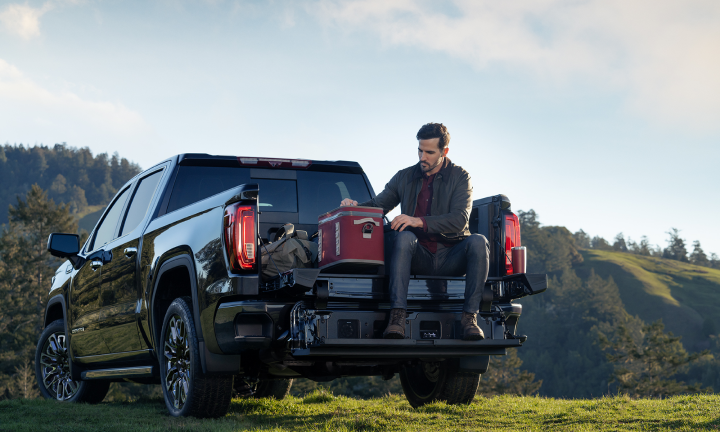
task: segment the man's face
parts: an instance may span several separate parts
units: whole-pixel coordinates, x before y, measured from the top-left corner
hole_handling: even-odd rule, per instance
[[[439,148],[439,144],[440,138],[434,138],[430,139],[419,139],[418,154],[422,170],[425,173],[429,172],[436,168],[443,162],[443,158],[447,153],[448,149],[447,147],[441,152]]]

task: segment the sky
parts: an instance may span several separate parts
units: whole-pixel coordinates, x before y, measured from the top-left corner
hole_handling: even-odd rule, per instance
[[[359,161],[378,193],[394,173],[417,162],[415,133],[426,122],[444,122],[451,134],[449,158],[471,173],[475,199],[502,193],[511,198],[513,210],[536,210],[541,222],[612,239],[620,232],[637,242],[644,234],[652,244],[666,246],[667,231],[674,226],[689,245],[699,239],[706,253],[720,252],[720,2],[713,0],[632,0],[439,1],[421,0],[169,1],[0,0],[0,143],[89,147],[94,154],[116,152],[146,168],[179,152],[310,159]]]

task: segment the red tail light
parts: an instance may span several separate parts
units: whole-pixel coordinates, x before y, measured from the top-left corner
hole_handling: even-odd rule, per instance
[[[236,271],[253,269],[256,263],[256,250],[257,242],[255,224],[255,213],[253,207],[234,204],[226,208],[224,218],[225,241],[229,259],[232,269]]]
[[[514,274],[512,262],[512,247],[517,247],[521,246],[520,226],[518,216],[512,213],[505,213],[505,265],[506,275]]]

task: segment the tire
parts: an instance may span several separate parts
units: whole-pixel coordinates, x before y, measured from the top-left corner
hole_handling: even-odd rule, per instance
[[[46,327],[39,339],[35,355],[35,370],[38,387],[43,397],[64,402],[83,402],[93,404],[101,403],[108,393],[110,382],[101,380],[77,381],[72,379],[70,372],[70,361],[66,338],[64,320],[56,320]]]
[[[403,390],[411,406],[415,408],[436,401],[443,401],[449,404],[471,404],[479,384],[480,374],[472,372],[460,372],[456,361],[449,361],[439,362],[422,362],[418,365],[406,366],[400,371],[400,379]]]
[[[177,417],[193,416],[201,418],[208,417],[212,418],[224,416],[228,411],[232,394],[232,376],[203,376],[198,341],[191,309],[192,300],[188,297],[182,297],[174,300],[170,305],[165,315],[160,336],[160,356],[161,384],[166,407],[171,415]]]
[[[234,389],[238,397],[269,398],[273,398],[277,400],[281,400],[288,396],[293,383],[293,379],[283,379],[261,380],[254,383],[246,381],[242,376],[235,376]]]

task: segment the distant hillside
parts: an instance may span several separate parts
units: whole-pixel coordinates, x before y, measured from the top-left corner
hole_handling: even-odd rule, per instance
[[[628,326],[639,341],[643,326],[661,319],[665,326],[664,331],[681,337],[682,344],[688,351],[699,352],[709,348],[710,355],[682,371],[674,379],[720,392],[720,269],[691,264],[686,261],[698,258],[698,254],[688,257],[681,239],[672,238],[667,249],[645,245],[626,247],[624,251],[613,251],[622,236],[612,245],[600,238],[590,239],[583,231],[573,234],[563,227],[542,225],[534,211],[518,211],[522,227],[522,244],[527,247],[529,273],[548,273],[550,280],[548,290],[540,295],[523,298],[517,301],[524,306],[518,332],[528,335],[528,341],[517,351],[525,370],[535,374],[535,379],[543,381],[539,395],[566,398],[595,397],[617,391],[611,375],[615,366],[608,362],[607,353],[599,343],[603,335],[612,339],[621,326]],[[674,246],[680,253],[665,254]],[[717,266],[715,256],[706,262]],[[674,256],[680,259],[662,258],[663,254]]]
[[[596,250],[580,250],[585,261],[573,267],[580,278],[586,278],[592,269],[603,278],[612,277],[618,288],[626,310],[629,314],[639,316],[645,323],[663,319],[666,329],[683,338],[682,342],[687,349],[697,351],[710,347],[709,335],[718,333],[720,326],[720,270],[662,258],[636,255],[628,253]]]
[[[7,223],[7,210],[9,205],[17,203],[16,197],[25,195],[33,184],[38,184],[57,203],[65,203],[69,205],[71,213],[80,219],[80,227],[89,231],[97,220],[101,211],[122,185],[140,171],[140,167],[115,153],[112,157],[102,153],[94,156],[88,148],[78,148],[69,147],[64,144],[56,144],[52,147],[40,146],[27,147],[22,145],[6,145],[0,147],[0,224]]]

